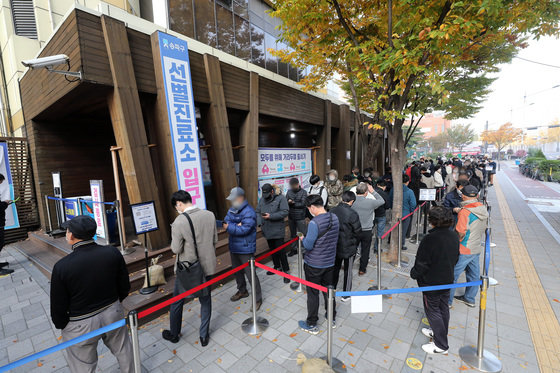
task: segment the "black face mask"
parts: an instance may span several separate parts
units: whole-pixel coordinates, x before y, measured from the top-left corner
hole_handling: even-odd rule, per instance
[[[267,200],[273,199],[272,198],[272,192],[268,192],[270,193],[264,194],[264,198]]]
[[[292,187],[292,191],[294,192],[298,192],[300,189],[299,185],[298,187]]]

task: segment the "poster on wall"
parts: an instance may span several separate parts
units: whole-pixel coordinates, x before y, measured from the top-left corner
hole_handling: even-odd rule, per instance
[[[107,232],[107,224],[105,210],[105,205],[101,203],[92,203],[93,212],[93,216],[97,224],[96,239],[104,242],[109,243]],[[90,185],[91,197],[92,201],[97,202],[104,202],[103,180],[90,180]]]
[[[188,192],[192,195],[193,204],[202,209],[206,209],[206,204],[204,192],[204,171],[202,166],[195,112],[195,106],[193,94],[187,42],[171,35],[158,31],[158,37],[165,95],[167,103],[168,118],[176,170],[178,188]]]
[[[259,148],[258,163],[258,170],[259,198],[262,185],[266,183],[275,184],[280,187],[284,195],[289,187],[289,180],[294,177],[299,178],[301,187],[307,190],[309,189],[309,179],[312,174],[312,154],[310,149],[296,148]]]
[[[0,185],[0,200],[5,201],[14,200],[14,195],[13,182],[9,163],[7,143],[1,141],[0,145],[2,148],[0,151],[0,173],[6,178]],[[20,228],[17,210],[16,203],[11,203],[6,210],[6,215],[5,230]]]

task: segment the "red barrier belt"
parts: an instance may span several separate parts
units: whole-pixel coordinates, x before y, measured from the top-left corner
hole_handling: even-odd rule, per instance
[[[203,289],[215,283],[220,281],[241,270],[247,267],[249,264],[248,262],[243,264],[200,285],[154,306],[142,311],[138,314],[138,318],[140,319],[165,307],[171,304]],[[256,262],[261,261],[266,258],[284,248],[290,244],[297,241],[297,237],[274,249],[262,255],[255,259]]]
[[[286,247],[292,243],[297,241],[299,238],[297,237],[285,243],[277,248],[266,253],[256,258],[256,261],[261,261],[266,258],[281,250]]]
[[[401,222],[397,222],[383,235],[381,237],[382,239],[386,238],[388,234],[392,232],[399,224]],[[426,203],[426,201],[412,211],[414,212],[412,212],[401,219],[401,221],[406,219],[414,214],[419,208],[424,206]]]
[[[325,287],[308,281],[302,279],[283,272],[274,269],[260,263],[256,262],[255,265],[260,268],[264,269],[280,276],[285,277],[291,280],[302,284],[326,293],[329,290]]]

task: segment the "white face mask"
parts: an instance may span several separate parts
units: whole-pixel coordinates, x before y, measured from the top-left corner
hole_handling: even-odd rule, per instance
[[[365,178],[366,177],[369,177],[370,175],[370,173],[364,173]]]
[[[336,179],[337,178],[333,175],[330,175],[329,178],[330,181],[335,181]]]

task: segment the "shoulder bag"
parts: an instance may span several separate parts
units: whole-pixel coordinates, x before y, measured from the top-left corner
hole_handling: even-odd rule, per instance
[[[177,268],[176,273],[177,279],[181,284],[183,288],[187,291],[196,287],[204,283],[205,281],[205,276],[199,258],[198,247],[193,223],[188,213],[182,213],[187,219],[189,223],[192,235],[194,248],[195,248],[196,260],[192,263],[187,261],[183,262],[178,260],[180,254],[177,254]],[[190,299],[198,297],[207,296],[210,294],[210,288],[207,287],[199,291],[188,296],[187,299]]]

